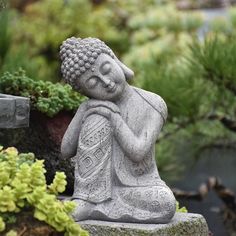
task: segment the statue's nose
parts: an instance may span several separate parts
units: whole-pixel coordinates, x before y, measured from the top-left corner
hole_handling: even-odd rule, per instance
[[[104,77],[102,78],[101,79],[103,86],[104,88],[105,86],[105,88],[110,86],[111,84],[111,83],[110,79]]]

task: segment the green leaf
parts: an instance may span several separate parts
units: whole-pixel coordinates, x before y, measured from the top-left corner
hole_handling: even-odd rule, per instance
[[[41,211],[36,209],[34,213],[34,217],[41,221],[45,221],[47,218],[47,216]]]

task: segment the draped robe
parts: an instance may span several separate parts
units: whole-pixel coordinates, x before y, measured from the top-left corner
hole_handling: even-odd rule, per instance
[[[145,220],[156,219],[160,222],[164,210],[171,212],[175,211],[175,200],[171,191],[160,178],[156,165],[154,143],[147,155],[139,162],[135,162],[125,155],[124,151],[115,138],[112,133],[112,128],[109,121],[100,115],[95,114],[88,116],[82,126],[81,131],[79,136],[75,170],[75,185],[73,198],[77,198],[97,204],[97,208],[92,213],[100,219],[111,220],[120,220],[128,218],[130,222],[145,222]],[[165,121],[167,116],[167,109],[165,103],[161,97],[155,94],[133,87],[133,95],[128,98],[124,107],[120,107],[123,120],[133,132],[137,136],[141,133],[148,116],[148,112],[158,112],[162,120]],[[130,112],[130,110],[135,110],[135,112]]]

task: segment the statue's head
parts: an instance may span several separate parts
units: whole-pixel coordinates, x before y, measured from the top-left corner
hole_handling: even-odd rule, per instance
[[[127,83],[126,81],[133,77],[133,71],[131,70],[118,60],[110,48],[105,43],[98,39],[94,38],[79,39],[72,37],[63,42],[60,49],[60,54],[62,62],[61,69],[63,77],[67,83],[68,83],[76,90],[89,97],[101,100],[114,100],[121,95]]]

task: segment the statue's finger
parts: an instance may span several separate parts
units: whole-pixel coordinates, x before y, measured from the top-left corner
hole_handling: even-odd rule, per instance
[[[94,108],[99,107],[103,107],[107,108],[116,113],[120,113],[118,106],[111,102],[107,101],[92,101],[88,103],[89,107]]]
[[[87,111],[84,115],[82,121],[83,122],[85,121],[87,117],[93,114],[96,114],[104,116],[104,117],[108,118],[110,117],[110,113],[109,109],[108,109],[104,107],[95,107],[97,108],[92,108]]]

